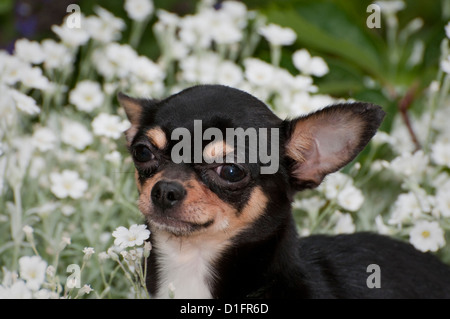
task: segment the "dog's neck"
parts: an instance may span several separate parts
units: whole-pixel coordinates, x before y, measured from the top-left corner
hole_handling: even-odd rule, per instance
[[[205,240],[203,241],[198,238],[182,237],[178,237],[161,230],[156,230],[152,232],[151,239],[153,248],[152,255],[149,261],[149,283],[150,292],[154,298],[168,298],[172,296],[175,298],[199,298],[204,299],[213,297],[212,291],[212,287],[217,275],[214,270],[213,264],[220,256],[223,251],[229,244],[228,242],[221,242],[213,240]]]
[[[264,285],[271,285],[271,276],[281,268],[290,267],[299,267],[289,254],[280,251],[292,246],[291,239],[297,237],[291,233],[296,231],[290,220],[276,232],[264,240],[257,239],[262,233],[260,228],[252,229],[228,240],[224,240],[213,237],[178,237],[157,229],[152,229],[151,240],[153,248],[150,256],[148,268],[147,285],[153,298],[167,298],[171,297],[170,289],[174,289],[172,296],[176,298],[200,298],[237,297],[259,297],[264,296]],[[255,238],[253,242],[241,242],[242,238]],[[277,258],[278,254],[282,254],[284,258]]]

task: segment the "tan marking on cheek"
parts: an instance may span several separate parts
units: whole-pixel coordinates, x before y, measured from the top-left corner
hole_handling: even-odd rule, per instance
[[[184,184],[187,194],[183,202],[184,211],[185,217],[194,222],[202,224],[215,219],[225,211],[232,208],[221,200],[215,193],[210,190],[207,186],[195,179],[191,179]]]
[[[251,225],[258,217],[262,215],[266,207],[268,200],[261,189],[257,186],[252,192],[250,198],[240,215],[236,209],[220,199],[217,195],[204,185],[195,180],[191,180],[187,189],[188,193],[183,204],[186,209],[184,210],[185,214],[184,218],[199,223],[204,223],[214,219],[214,224],[198,234],[192,236],[201,238],[201,240],[212,240],[220,242],[227,241],[240,232]]]
[[[255,187],[253,190],[247,203],[240,215],[235,218],[236,227],[240,229],[247,227],[251,224],[263,214],[267,205],[268,199],[260,187]]]
[[[158,149],[164,149],[167,144],[167,139],[165,134],[163,130],[159,127],[155,127],[147,131],[146,135],[155,145]]]
[[[223,159],[223,158],[226,154],[234,152],[234,147],[229,145],[224,141],[215,141],[210,143],[204,148],[203,155],[203,159],[204,157],[205,161],[210,163],[215,161],[217,159]]]

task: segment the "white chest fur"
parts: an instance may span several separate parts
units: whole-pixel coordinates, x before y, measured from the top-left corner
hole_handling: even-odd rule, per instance
[[[159,279],[157,292],[154,297],[159,298],[169,298],[169,292],[172,288],[174,293],[174,298],[212,298],[211,290],[209,285],[214,279],[214,274],[211,265],[214,260],[218,255],[221,249],[225,245],[218,243],[211,243],[185,239],[164,234],[152,234],[155,240],[155,244],[158,248],[158,277]]]

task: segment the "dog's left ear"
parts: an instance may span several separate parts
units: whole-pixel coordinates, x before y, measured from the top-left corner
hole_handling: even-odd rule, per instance
[[[332,105],[308,115],[286,122],[287,136],[285,147],[287,156],[294,160],[294,164],[290,171],[294,188],[298,190],[306,188],[313,188],[319,185],[327,174],[334,172],[343,167],[356,157],[367,144],[376,132],[383,119],[385,114],[381,107],[367,103],[348,103]]]

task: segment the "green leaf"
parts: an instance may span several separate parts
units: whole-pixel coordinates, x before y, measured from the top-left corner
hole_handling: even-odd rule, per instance
[[[7,14],[11,12],[12,12],[13,6],[13,0],[4,0],[0,1],[0,14]]]
[[[359,24],[351,19],[340,7],[333,3],[313,2],[315,3],[300,4],[293,9],[272,7],[268,10],[267,14],[269,21],[285,26],[291,27],[298,35],[297,43],[304,46],[308,49],[318,50],[334,56],[340,57],[351,63],[355,64],[365,72],[377,77],[383,77],[382,69],[383,65],[376,47],[375,40],[370,37],[363,29],[360,25],[365,23],[367,16],[366,12],[362,12]]]

